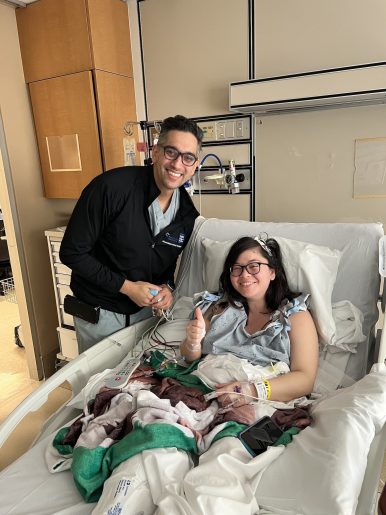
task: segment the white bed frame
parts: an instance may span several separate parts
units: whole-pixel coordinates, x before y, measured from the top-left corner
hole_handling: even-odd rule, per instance
[[[326,246],[343,251],[339,267],[338,275],[333,294],[333,301],[350,300],[365,313],[364,333],[368,335],[367,343],[361,346],[362,350],[351,357],[346,369],[346,373],[357,379],[363,376],[374,362],[383,362],[386,358],[386,331],[382,330],[381,338],[375,339],[375,327],[378,317],[377,303],[379,296],[378,243],[383,234],[382,224],[284,223],[265,223],[200,218],[196,222],[194,233],[182,256],[177,279],[177,296],[192,296],[195,292],[204,290],[205,286],[200,272],[203,268],[203,249],[201,243],[203,237],[221,241],[231,240],[246,235],[255,236],[265,231],[271,237],[279,236]],[[155,323],[155,319],[149,319],[127,328],[104,340],[66,365],[47,380],[18,406],[0,426],[0,446],[4,445],[12,432],[30,411],[35,411],[43,405],[51,392],[65,381],[70,383],[74,396],[80,392],[87,382],[90,376],[106,368],[112,368],[121,361],[139,340],[145,330]],[[356,515],[374,515],[376,508],[377,490],[386,444],[386,425],[373,441],[368,458],[368,464],[357,508]],[[79,410],[64,405],[46,422],[35,443],[40,441],[79,414]]]

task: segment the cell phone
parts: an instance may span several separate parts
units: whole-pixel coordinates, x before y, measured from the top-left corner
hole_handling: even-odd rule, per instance
[[[88,304],[82,301],[71,295],[66,295],[64,299],[63,307],[65,312],[70,315],[78,317],[87,322],[94,324],[98,323],[100,311],[100,307],[95,307]]]
[[[238,434],[238,437],[246,448],[251,454],[252,456],[256,456],[264,452],[267,448],[278,440],[283,433],[279,426],[268,416],[265,416]]]

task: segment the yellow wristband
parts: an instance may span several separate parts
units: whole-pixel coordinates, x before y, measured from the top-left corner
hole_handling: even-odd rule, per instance
[[[271,386],[269,381],[267,380],[263,380],[264,386],[265,384],[266,391],[266,395],[267,395],[266,399],[269,400],[271,396]]]

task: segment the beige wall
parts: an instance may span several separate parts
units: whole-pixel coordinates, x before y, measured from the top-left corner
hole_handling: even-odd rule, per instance
[[[355,138],[386,137],[386,106],[371,106],[288,115],[278,115],[257,119],[255,139],[256,219],[284,221],[386,221],[385,199],[352,199],[353,183]],[[178,111],[189,116],[206,116],[225,113],[228,109],[228,82],[248,79],[248,21],[247,2],[239,0],[198,0],[193,3],[188,0],[148,0],[141,5],[146,86],[149,119],[162,117]],[[254,0],[255,45],[254,60],[256,78],[386,60],[386,34],[384,27],[386,4],[383,0],[269,0]],[[227,212],[225,204],[216,211],[220,217]]]
[[[148,120],[158,120],[177,113],[190,117],[221,115],[229,112],[229,102],[228,87],[230,81],[248,79],[249,68],[248,57],[249,31],[248,24],[248,0],[161,0],[148,0],[140,3],[141,22]],[[193,200],[202,215],[208,217],[250,219],[250,195],[230,195],[223,189],[224,195],[202,195],[200,203],[199,195],[195,193]],[[136,54],[134,50],[133,55],[134,66],[136,61]],[[133,10],[129,8],[129,16],[133,17]],[[216,153],[216,147],[209,150]]]
[[[256,218],[261,220],[288,221],[349,221],[356,222],[379,221],[386,224],[386,199],[353,199],[353,179],[355,160],[355,138],[386,137],[386,106],[378,106],[323,110],[305,113],[269,116],[256,120]],[[256,77],[263,77],[372,62],[384,61],[386,54],[386,33],[383,26],[386,15],[386,3],[382,0],[338,0],[291,0],[255,0],[256,51],[255,56]]]
[[[140,4],[147,99],[149,120],[160,119],[179,113],[188,116],[206,116],[227,113],[229,104],[228,91],[228,83],[233,80],[244,80],[248,78],[248,0],[148,0]]]
[[[11,168],[12,178],[20,227],[21,243],[25,258],[27,280],[24,285],[31,298],[29,309],[34,346],[37,359],[41,356],[47,375],[53,371],[58,344],[56,332],[57,318],[47,245],[44,235],[45,229],[65,224],[74,206],[74,201],[58,200],[49,200],[44,197],[39,161],[29,100],[23,74],[14,9],[0,3],[0,61],[1,65],[0,82],[0,107],[2,114]],[[30,364],[30,372],[34,378],[38,369]]]
[[[386,136],[386,106],[375,106],[268,117],[256,121],[256,217],[263,220],[331,221],[386,221],[383,199],[352,200],[352,186],[355,138]],[[228,82],[248,79],[248,29],[246,0],[162,0],[149,0],[141,3],[142,15],[150,20],[143,33],[149,119],[162,117],[177,112],[191,116],[205,116],[226,113],[228,108]],[[36,353],[41,354],[49,369],[53,365],[57,346],[55,304],[44,229],[65,224],[73,208],[74,201],[49,200],[44,197],[30,106],[22,69],[14,9],[0,3],[0,103],[5,129],[20,227],[21,242],[26,264],[26,289],[32,293],[29,313],[33,321],[32,331]],[[386,15],[386,5],[383,0],[324,0],[255,0],[256,47],[255,52],[256,76],[264,76],[383,60],[386,53],[386,35],[383,25]],[[134,8],[129,16],[137,15]]]
[[[353,184],[355,139],[386,135],[386,106],[373,106],[317,111],[305,113],[263,117],[256,122],[256,218],[263,221],[316,222],[386,222],[386,198],[353,199]]]
[[[386,52],[386,37],[384,26],[386,15],[386,3],[382,0],[254,0],[255,16],[255,66],[256,76],[262,77],[301,72],[311,70],[351,65],[385,60]]]

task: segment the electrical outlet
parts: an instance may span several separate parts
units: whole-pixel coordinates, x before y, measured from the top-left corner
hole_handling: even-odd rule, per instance
[[[204,135],[203,140],[206,141],[210,140],[214,140],[216,139],[215,134],[215,124],[210,122],[204,123],[200,122],[202,123],[198,123],[198,124],[202,130]]]
[[[242,138],[244,134],[244,124],[243,120],[237,120],[235,124],[236,126],[236,137],[238,138]]]
[[[225,139],[225,122],[219,122],[217,123],[216,124],[216,132],[217,140],[221,139]]]
[[[234,121],[227,121],[225,127],[225,135],[226,139],[234,139],[235,137],[235,125]]]

